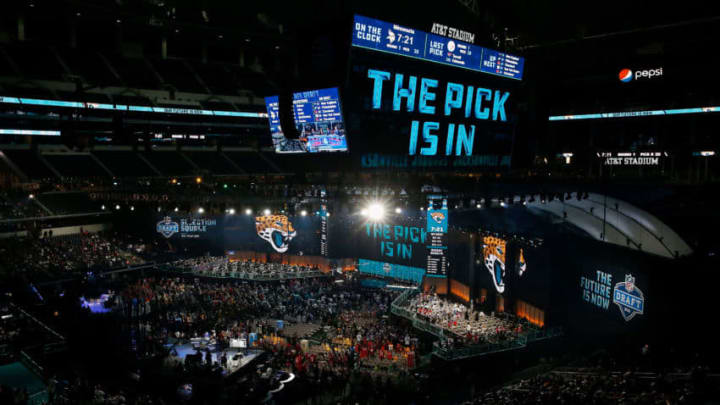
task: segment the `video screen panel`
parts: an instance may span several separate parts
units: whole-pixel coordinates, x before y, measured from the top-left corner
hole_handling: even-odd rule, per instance
[[[345,125],[342,114],[338,88],[323,89],[293,93],[293,113],[295,125],[299,135],[299,139],[289,139],[285,137],[279,118],[279,96],[273,96],[265,98],[273,144],[276,153],[307,153],[330,152],[344,152],[348,151]]]

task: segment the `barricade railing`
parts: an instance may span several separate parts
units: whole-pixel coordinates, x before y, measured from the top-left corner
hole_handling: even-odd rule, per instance
[[[438,345],[432,353],[445,360],[454,360],[517,349],[526,347],[528,343],[561,336],[564,331],[559,327],[540,329],[530,329],[525,332],[516,335],[511,339],[499,342],[488,342],[480,344],[455,347],[450,347]],[[409,320],[415,328],[429,333],[443,340],[448,336],[453,336],[453,333],[440,326],[420,318],[413,312],[406,308],[407,304],[412,297],[420,292],[416,289],[405,291],[391,303],[391,313]],[[498,316],[505,317],[510,316],[502,313]]]
[[[331,276],[331,273],[325,273],[316,269],[315,271],[294,272],[266,274],[235,272],[231,272],[218,274],[196,271],[192,271],[191,274],[200,277],[204,277],[226,279],[233,279],[253,281],[272,281],[298,279],[302,279],[323,277],[327,277]]]

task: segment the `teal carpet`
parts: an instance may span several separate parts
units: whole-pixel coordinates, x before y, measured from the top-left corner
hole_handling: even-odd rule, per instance
[[[26,388],[31,398],[30,404],[34,403],[38,404],[48,400],[46,388],[42,380],[20,362],[16,362],[11,364],[0,366],[0,382],[4,385],[17,389]]]

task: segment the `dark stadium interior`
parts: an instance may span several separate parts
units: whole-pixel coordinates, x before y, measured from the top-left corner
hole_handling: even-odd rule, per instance
[[[714,306],[720,267],[720,92],[720,8],[709,2],[663,3],[642,1],[615,4],[561,1],[302,0],[281,2],[212,0],[5,0],[0,6],[0,404],[658,404],[712,404],[720,402],[720,355]]]

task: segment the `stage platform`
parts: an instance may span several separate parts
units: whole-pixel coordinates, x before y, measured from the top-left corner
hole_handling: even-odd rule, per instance
[[[227,367],[222,374],[227,377],[246,366],[263,353],[263,350],[235,348],[227,348],[223,350],[218,349],[216,344],[206,344],[199,341],[193,341],[180,344],[170,345],[171,353],[167,360],[169,366],[173,366],[179,363],[184,363],[187,355],[194,355],[198,352],[202,354],[202,361],[204,365],[205,359],[206,351],[210,351],[213,364],[220,361],[224,352],[229,360]],[[172,353],[173,348],[177,354],[176,356]]]

